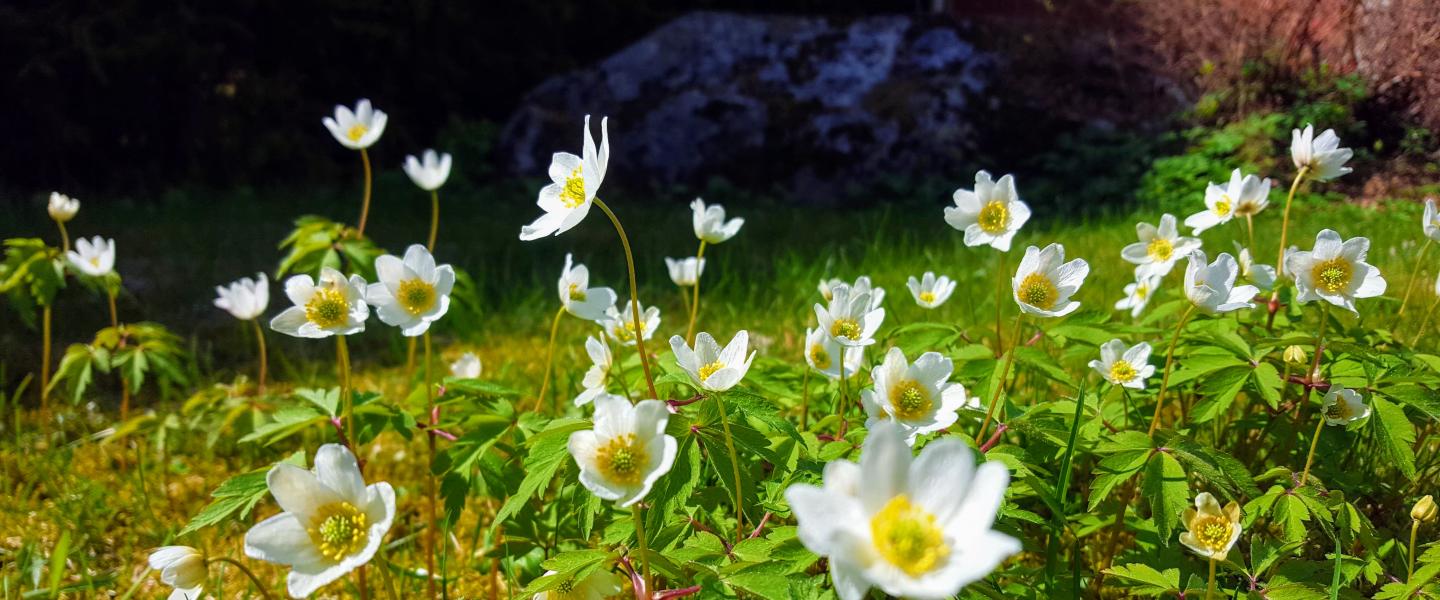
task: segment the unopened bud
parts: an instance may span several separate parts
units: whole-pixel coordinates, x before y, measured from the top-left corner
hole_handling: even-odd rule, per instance
[[[1426,495],[1417,502],[1412,509],[1411,515],[1414,520],[1422,522],[1426,522],[1434,520],[1440,512],[1439,508],[1431,495]]]
[[[1306,361],[1306,352],[1298,345],[1291,345],[1284,350],[1283,357],[1286,362],[1294,364],[1304,364]]]

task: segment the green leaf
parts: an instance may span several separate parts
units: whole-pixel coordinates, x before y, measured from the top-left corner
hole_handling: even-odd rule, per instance
[[[1258,395],[1273,409],[1277,407],[1281,398],[1281,393],[1284,383],[1277,369],[1271,363],[1260,363],[1254,370],[1252,380],[1252,387]]]
[[[1247,496],[1252,497],[1259,496],[1261,492],[1245,465],[1238,460],[1223,451],[1211,448],[1182,436],[1176,436],[1166,440],[1165,444],[1185,467],[1214,483],[1221,486],[1233,497]]]
[[[1204,399],[1196,404],[1190,415],[1191,422],[1204,423],[1214,419],[1228,410],[1238,394],[1250,377],[1252,370],[1248,365],[1223,368],[1206,376],[1199,386],[1199,390]]]
[[[255,505],[268,494],[266,478],[273,465],[271,465],[232,477],[221,483],[211,494],[213,501],[194,516],[175,537],[180,537],[206,527],[217,524],[238,513],[238,517],[242,519],[247,517]],[[304,454],[298,451],[282,462],[303,466]]]
[[[547,428],[534,436],[528,441],[529,449],[524,461],[525,476],[517,490],[508,498],[494,517],[492,527],[499,527],[506,519],[515,514],[540,490],[548,486],[555,476],[556,472],[569,460],[567,446],[570,433],[586,428],[590,423],[577,419],[558,419],[551,422]]]
[[[1412,447],[1415,441],[1415,429],[1401,407],[1377,396],[1372,396],[1371,401],[1375,416],[1371,419],[1376,431],[1375,438],[1383,450],[1388,462],[1393,465],[1408,479],[1414,480],[1416,474],[1415,459]]]
[[[1070,376],[1055,360],[1050,354],[1033,347],[1021,346],[1014,349],[1016,361],[1020,364],[1031,368],[1041,373],[1046,377],[1069,387],[1076,387]]]
[[[804,440],[791,422],[781,416],[779,408],[765,397],[754,394],[738,389],[732,389],[715,395],[714,400],[726,402],[727,408],[733,408],[734,412],[759,422],[776,431],[784,434],[804,445]]]
[[[1149,504],[1161,541],[1166,545],[1173,543],[1174,533],[1183,512],[1189,503],[1189,488],[1185,471],[1176,459],[1169,452],[1158,452],[1147,461],[1141,487],[1143,495]]]
[[[591,574],[614,560],[614,555],[607,551],[591,549],[581,549],[561,553],[541,563],[543,567],[556,573],[542,576],[530,582],[519,596],[529,597],[539,593],[555,589],[568,582],[575,581],[582,581]]]
[[[1116,583],[1125,588],[1128,593],[1141,596],[1157,596],[1176,593],[1180,587],[1180,572],[1178,568],[1167,569],[1163,572],[1143,563],[1132,563],[1107,569],[1105,573],[1120,580]]]

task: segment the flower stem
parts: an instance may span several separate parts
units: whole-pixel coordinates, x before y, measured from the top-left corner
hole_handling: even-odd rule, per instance
[[[743,520],[742,489],[739,460],[731,432],[728,416],[722,395],[711,396],[716,401],[725,437],[727,450],[730,456],[735,484],[735,511],[737,523],[736,528],[737,541],[743,540]]]
[[[113,286],[107,286],[107,295],[110,323],[112,328],[118,328],[118,314],[116,304],[116,292]]]
[[[1216,561],[1212,556],[1209,560],[1209,571],[1206,594],[1206,600],[1211,600],[1214,595],[1216,587],[1215,575],[1216,573]]]
[[[52,351],[52,337],[51,333],[52,313],[52,307],[48,304],[42,308],[42,362],[40,396],[42,412],[48,407],[48,397],[50,378],[50,363]]]
[[[337,358],[340,381],[340,397],[343,408],[343,418],[346,428],[346,435],[352,446],[359,443],[355,435],[355,426],[353,414],[353,402],[350,390],[350,359],[345,335],[337,335]],[[351,447],[352,452],[358,456],[357,448]]]
[[[611,220],[620,238],[626,259],[629,282],[631,293],[631,305],[635,331],[637,350],[640,354],[641,364],[651,398],[659,399],[651,373],[648,357],[644,349],[644,334],[640,304],[638,300],[638,288],[633,257],[628,239],[621,224],[615,214],[600,198],[596,197],[593,201]]]
[[[808,420],[809,402],[809,389],[810,369],[806,368],[802,376],[802,395],[800,427],[801,430],[806,429]]]
[[[1289,219],[1293,200],[1300,184],[1309,170],[1309,166],[1304,166],[1298,170],[1288,192],[1282,219],[1282,227],[1276,263],[1277,279],[1283,277],[1285,268],[1284,263],[1285,258]],[[1274,294],[1278,297],[1278,290],[1280,286],[1276,286]]]
[[[995,355],[998,359],[1003,354],[1002,315],[1002,309],[1004,293],[1006,252],[1000,252],[997,259],[996,278],[995,313]],[[983,426],[981,433],[983,437]]]
[[[1396,315],[1396,323],[1398,324],[1405,311],[1424,262],[1423,261],[1425,255],[1433,240],[1427,237],[1415,261],[1415,265],[1405,291],[1401,305]]]
[[[360,150],[364,172],[364,187],[361,211],[357,228],[357,236],[363,238],[367,222],[371,198],[372,180],[372,171],[367,149],[361,148]]]
[[[1324,415],[1320,413],[1308,452],[1304,469],[1298,485],[1303,486],[1308,480],[1308,475],[1310,471],[1315,453],[1318,446],[1318,441],[1326,421]]]
[[[428,501],[428,523],[426,529],[427,591],[430,598],[436,598],[435,581],[435,552],[436,544],[435,533],[438,527],[437,508],[437,496],[433,466],[436,452],[436,436],[431,433],[436,426],[434,403],[434,388],[432,384],[432,353],[431,332],[427,329],[423,335],[424,357],[423,368],[426,392],[426,409],[425,418],[428,419],[429,427],[426,432],[429,463],[426,470],[426,482]]]
[[[693,299],[690,305],[689,323],[687,329],[686,339],[688,344],[694,345],[695,329],[697,315],[701,276],[701,269],[700,265],[707,245],[705,241],[701,240],[696,257],[696,281],[693,287]]]
[[[542,381],[542,386],[537,396],[534,410],[538,412],[543,409],[544,401],[549,385],[551,373],[553,365],[553,354],[559,325],[565,312],[565,307],[562,305],[557,311],[552,321],[546,353],[546,367]]]
[[[839,418],[838,431],[838,435],[841,439],[844,437],[848,428],[848,421],[846,417],[847,383],[848,374],[846,373],[844,360],[845,355],[849,348],[841,346],[841,358],[839,382],[839,396],[836,409]]]
[[[265,394],[268,361],[266,341],[258,319],[252,319],[251,321],[257,342],[259,362],[257,392],[261,395]]]
[[[1246,214],[1246,220],[1248,236],[1248,245],[1247,247],[1250,251],[1252,256],[1258,253],[1258,249],[1255,246],[1254,228],[1253,219],[1254,214]]]
[[[632,506],[632,516],[634,523],[637,539],[640,550],[640,555],[643,577],[643,582],[648,590],[651,586],[651,574],[648,554],[649,554],[646,535],[644,530],[642,512],[638,502]]]
[[[431,224],[427,246],[427,250],[433,253],[438,231],[440,205],[438,199],[438,190],[432,190],[431,195],[432,215]]]
[[[220,562],[232,565],[238,569],[249,578],[252,583],[263,598],[270,600],[272,597],[257,576],[247,567],[242,563],[234,559],[227,557],[206,558],[206,564]]]
[[[1156,398],[1156,407],[1147,434],[1152,438],[1159,425],[1161,413],[1164,406],[1165,395],[1168,390],[1168,384],[1173,365],[1174,352],[1181,334],[1195,310],[1193,303],[1183,313],[1173,335],[1167,351],[1166,360],[1161,388]]]
[[[1319,377],[1319,365],[1323,352],[1324,338],[1328,321],[1329,302],[1322,302],[1321,320],[1315,344],[1314,354],[1310,371],[1307,375],[1305,389],[1301,406],[1308,403],[1312,392]],[[1298,486],[1303,486],[1307,483],[1310,470],[1321,432],[1325,423],[1325,417],[1322,411],[1319,417],[1316,429],[1314,433],[1303,471]]]
[[[1015,350],[1013,346],[1010,351],[1005,354],[1004,363],[1000,377],[995,381],[991,400],[980,428],[975,438],[977,444],[981,443],[997,406],[1013,363]],[[1022,329],[1024,313],[1020,312],[1016,318],[1013,339],[1018,342]],[[997,327],[997,341],[1000,337],[999,331]],[[1018,343],[1014,346],[1018,347]]]
[[[1407,577],[1406,581],[1407,585],[1413,577],[1415,558],[1415,550],[1417,539],[1418,530],[1420,523],[1418,520],[1413,520],[1411,529],[1409,545],[1407,571]]]
[[[1422,320],[1420,327],[1417,329],[1416,334],[1410,345],[1416,347],[1429,325],[1430,319],[1438,305],[1440,307],[1440,296],[1434,301],[1433,301]]]
[[[67,230],[64,223],[57,220],[56,222],[59,229],[62,240],[62,253],[68,253],[70,250],[70,242]]]

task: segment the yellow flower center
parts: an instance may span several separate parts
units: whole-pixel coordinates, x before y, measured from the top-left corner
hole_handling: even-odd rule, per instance
[[[825,370],[829,368],[830,364],[830,359],[829,355],[825,350],[822,344],[815,344],[810,349],[809,356],[814,367],[821,370]]]
[[[891,391],[891,401],[896,419],[913,420],[925,417],[933,406],[932,402],[925,388],[913,380],[903,380],[895,385]]]
[[[1153,260],[1159,262],[1167,261],[1172,257],[1174,249],[1173,243],[1169,240],[1162,238],[1154,238],[1147,246],[1147,254]]]
[[[935,302],[936,298],[935,293],[930,291],[920,292],[919,297],[920,301],[925,304],[931,304]]]
[[[1224,515],[1215,515],[1213,516],[1201,516],[1191,523],[1190,530],[1199,545],[1213,552],[1222,552],[1227,550],[1230,541],[1233,524]]]
[[[625,342],[629,342],[636,339],[635,325],[632,319],[623,317],[623,322],[612,323],[611,330],[611,335],[618,341]]]
[[[100,263],[100,256],[93,256],[89,258],[89,263],[94,267],[98,268]]]
[[[350,141],[358,143],[361,139],[368,131],[368,127],[358,123],[351,126],[346,133],[346,136]]]
[[[1230,214],[1232,209],[1232,199],[1227,195],[1223,195],[1221,199],[1217,201],[1213,209],[1217,216],[1222,217],[1222,218]]]
[[[1007,201],[993,200],[984,205],[979,214],[977,221],[981,229],[987,233],[996,234],[1004,232],[1008,224],[1010,216]]]
[[[1136,369],[1125,360],[1118,360],[1112,364],[1109,371],[1111,380],[1122,383],[1131,381],[1136,377],[1137,373]]]
[[[560,193],[560,198],[563,204],[569,208],[577,208],[585,202],[585,183],[581,168],[577,166],[567,178]]]
[[[366,545],[368,516],[347,501],[323,506],[312,518],[311,525],[307,530],[312,541],[321,555],[330,560],[336,562],[361,550]]]
[[[1353,412],[1348,403],[1341,398],[1337,397],[1335,403],[1326,408],[1326,416],[1331,419],[1348,420],[1352,418]]]
[[[436,292],[433,285],[417,278],[404,280],[398,286],[397,299],[401,306],[412,316],[419,315],[429,310],[434,306],[436,299]]]
[[[568,296],[571,301],[580,302],[586,300],[587,296],[586,290],[582,289],[575,283],[570,283],[568,289]]]
[[[626,434],[613,438],[598,450],[596,463],[607,478],[612,481],[628,485],[639,484],[643,478],[643,470],[649,459],[647,453],[634,434]]]
[[[1051,280],[1044,274],[1037,272],[1028,275],[1022,280],[1018,294],[1021,301],[1036,308],[1047,310],[1053,307],[1057,300],[1059,293],[1057,288]]]
[[[856,320],[848,318],[843,318],[835,321],[832,326],[831,335],[838,338],[842,337],[852,340],[857,340],[861,337],[862,330],[860,325]]]
[[[1332,294],[1339,293],[1348,287],[1352,278],[1352,265],[1343,258],[1336,257],[1317,264],[1312,269],[1312,276],[1316,286]]]
[[[945,542],[943,532],[936,523],[935,516],[910,502],[907,496],[903,494],[892,498],[871,520],[870,526],[874,545],[881,557],[913,577],[917,577],[935,569],[948,557],[950,550]]]
[[[342,291],[333,287],[326,286],[317,288],[305,306],[306,319],[322,328],[332,328],[344,324],[348,316],[348,304]]]
[[[716,372],[724,368],[725,364],[718,360],[704,365],[699,369],[698,374],[699,379],[703,382],[705,381]]]
[[[1148,286],[1144,285],[1137,285],[1134,293],[1137,299],[1144,300],[1148,295],[1150,290]]]

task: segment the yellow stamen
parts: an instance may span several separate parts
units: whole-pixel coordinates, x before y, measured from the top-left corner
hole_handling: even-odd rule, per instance
[[[1110,379],[1115,382],[1122,383],[1128,382],[1134,379],[1138,373],[1134,367],[1124,360],[1118,360],[1112,364],[1110,371]]]
[[[560,193],[560,199],[565,206],[569,208],[577,208],[585,202],[585,183],[581,167],[576,167],[564,182],[562,190]]]
[[[1198,544],[1204,548],[1218,553],[1226,550],[1230,541],[1233,524],[1223,515],[1214,515],[1212,516],[1200,516],[1190,523],[1188,527]]]
[[[992,235],[1004,232],[1010,220],[1009,207],[1007,202],[999,200],[993,200],[984,205],[979,213],[977,221],[982,230]]]
[[[920,301],[925,304],[932,304],[935,302],[936,296],[933,292],[930,291],[920,292],[919,297]]]
[[[890,401],[897,419],[914,420],[925,417],[932,408],[933,403],[924,387],[914,380],[903,380],[892,387]]]
[[[331,561],[338,562],[364,548],[368,537],[368,516],[347,501],[323,506],[315,513],[307,530],[314,545],[321,555]]]
[[[364,135],[368,132],[368,128],[366,125],[357,123],[351,126],[346,133],[346,136],[350,141],[358,143]]]
[[[1173,254],[1174,248],[1173,243],[1169,240],[1162,238],[1155,238],[1147,245],[1147,253],[1150,258],[1157,262],[1161,262],[1168,261]]]
[[[1352,278],[1352,265],[1343,258],[1336,257],[1317,264],[1312,269],[1312,276],[1316,286],[1332,294],[1339,293],[1348,287]]]
[[[335,287],[325,286],[316,289],[305,306],[306,319],[322,328],[332,328],[343,324],[347,321],[349,307],[343,292]]]
[[[397,299],[400,305],[412,316],[417,316],[429,310],[434,306],[436,299],[436,291],[433,285],[419,279],[408,279],[400,282],[397,292]]]
[[[842,337],[852,340],[858,340],[862,334],[862,330],[860,324],[856,320],[848,318],[842,318],[835,321],[832,326],[831,335],[838,338]]]
[[[587,292],[575,283],[570,283],[568,289],[568,296],[571,301],[581,302],[586,300],[587,296]]]
[[[1331,419],[1342,420],[1349,420],[1353,415],[1350,405],[1342,399],[1337,397],[1335,403],[1326,408],[1326,416]]]
[[[699,379],[703,382],[705,381],[716,372],[724,368],[725,364],[718,360],[702,366],[698,372]]]
[[[1019,299],[1024,303],[1043,310],[1048,310],[1052,308],[1058,299],[1059,292],[1054,283],[1044,274],[1038,272],[1027,275],[1021,282],[1018,292]]]
[[[639,484],[642,480],[644,468],[648,463],[649,459],[644,447],[632,433],[614,437],[597,450],[596,463],[605,476],[612,481],[627,485]]]
[[[1227,195],[1223,195],[1221,199],[1217,201],[1213,209],[1216,215],[1223,218],[1230,214],[1232,209],[1232,199]]]
[[[905,494],[892,498],[871,520],[871,532],[876,551],[884,559],[913,577],[917,577],[932,571],[941,565],[949,555],[950,551],[934,515],[911,503]]]
[[[809,354],[811,361],[815,368],[822,370],[827,370],[830,365],[830,359],[829,355],[825,350],[822,344],[816,344],[811,347]]]

